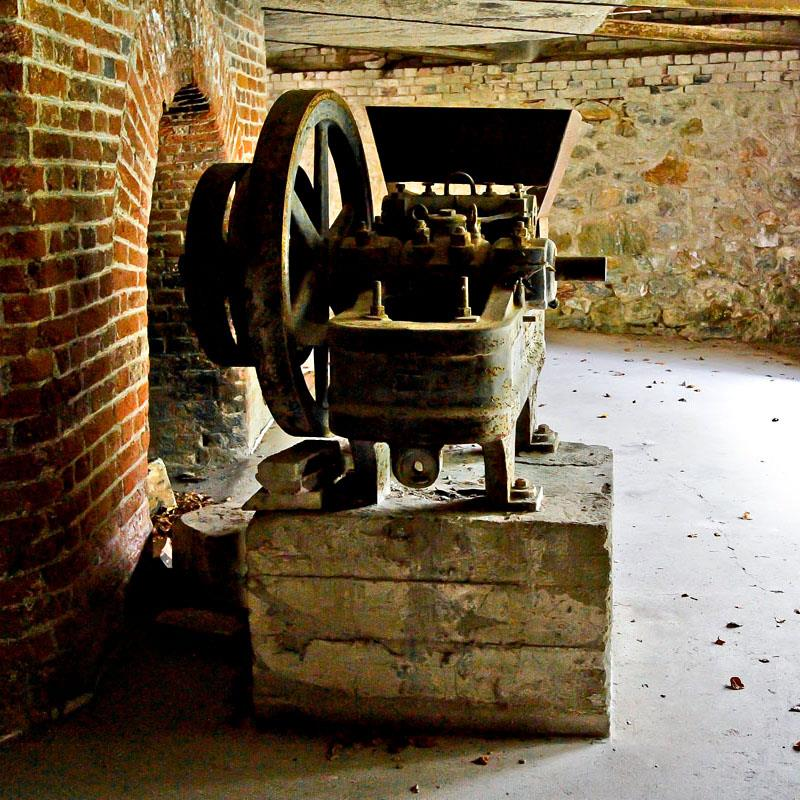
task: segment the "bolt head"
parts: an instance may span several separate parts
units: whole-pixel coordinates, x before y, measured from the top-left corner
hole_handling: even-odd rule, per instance
[[[453,228],[450,239],[451,246],[462,247],[471,244],[471,235],[463,226],[459,225]]]
[[[529,485],[528,480],[522,477],[517,477],[514,482],[514,489],[527,489]]]

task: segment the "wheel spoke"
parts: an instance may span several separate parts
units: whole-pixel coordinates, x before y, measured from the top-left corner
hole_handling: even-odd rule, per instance
[[[298,287],[291,300],[290,314],[287,326],[298,345],[318,345],[325,341],[327,330],[326,324],[315,319],[316,314],[312,304],[317,300],[316,294],[319,282],[317,272],[310,270],[304,274]]]
[[[296,191],[292,194],[292,202],[291,211],[292,219],[306,245],[313,251],[317,251],[323,245],[323,240],[316,228],[305,206]]]
[[[320,230],[324,234],[329,230],[329,201],[330,189],[329,166],[329,122],[324,121],[317,124],[314,134],[314,187],[319,207]]]
[[[315,399],[317,403],[321,404],[324,408],[328,408],[328,400],[327,396],[328,386],[328,370],[329,350],[327,345],[321,345],[314,348]]]
[[[353,211],[351,205],[344,205],[330,227],[330,239],[335,240],[343,238],[347,232],[347,230],[353,221]]]

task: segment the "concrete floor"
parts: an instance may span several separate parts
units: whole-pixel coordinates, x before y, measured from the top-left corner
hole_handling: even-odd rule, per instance
[[[156,640],[148,634],[134,640],[91,704],[43,733],[10,743],[0,754],[0,798],[194,798],[386,800],[411,796],[410,787],[419,785],[419,796],[441,800],[562,798],[780,800],[800,797],[800,753],[791,749],[800,736],[800,714],[788,710],[800,701],[800,594],[797,540],[800,535],[800,492],[797,447],[800,442],[800,366],[789,358],[745,347],[556,332],[549,334],[549,357],[541,383],[539,416],[568,439],[608,445],[615,449],[615,616],[613,634],[613,734],[605,741],[569,740],[508,741],[437,737],[435,746],[389,753],[384,744],[347,744],[328,761],[329,731],[261,731],[248,720],[231,718],[231,691],[235,691],[240,662],[220,649]],[[744,691],[726,689],[730,676],[742,677]],[[491,752],[487,766],[471,764],[473,758]]]

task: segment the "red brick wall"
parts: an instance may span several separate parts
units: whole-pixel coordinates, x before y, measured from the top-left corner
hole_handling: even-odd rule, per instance
[[[193,80],[205,91],[235,160],[249,156],[264,112],[264,71],[258,10],[233,2],[120,3],[91,0],[0,0],[0,293],[0,730],[0,734],[49,716],[89,686],[108,635],[119,618],[121,592],[149,530],[143,486],[147,457],[146,233],[157,150],[158,120],[179,87]]]
[[[205,357],[191,328],[178,263],[184,247],[188,210],[197,181],[209,165],[229,160],[218,122],[204,94],[194,85],[182,87],[160,120],[158,156],[148,230],[148,332],[150,359],[150,458],[162,458],[171,472],[225,463],[247,454],[268,418],[253,369],[218,367]]]

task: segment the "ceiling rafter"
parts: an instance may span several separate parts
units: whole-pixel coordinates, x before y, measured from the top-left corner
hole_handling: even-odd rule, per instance
[[[768,30],[754,30],[713,25],[692,25],[667,22],[649,22],[634,20],[608,19],[589,35],[610,39],[631,38],[643,40],[719,44],[761,48],[800,48],[800,32]],[[331,11],[301,10],[277,6],[263,6],[261,10],[275,14],[300,15],[315,19],[319,18],[365,20],[402,23],[403,25],[488,30],[500,33],[573,35],[566,31],[545,31],[524,26],[490,25],[461,22],[426,20],[417,18],[371,15]],[[443,48],[390,47],[369,49],[413,55],[435,55],[462,60],[473,60],[492,63],[491,51],[459,46]],[[317,26],[313,42],[292,42],[276,39],[267,39],[273,42],[298,46],[343,46],[338,42],[325,40],[324,30]]]

